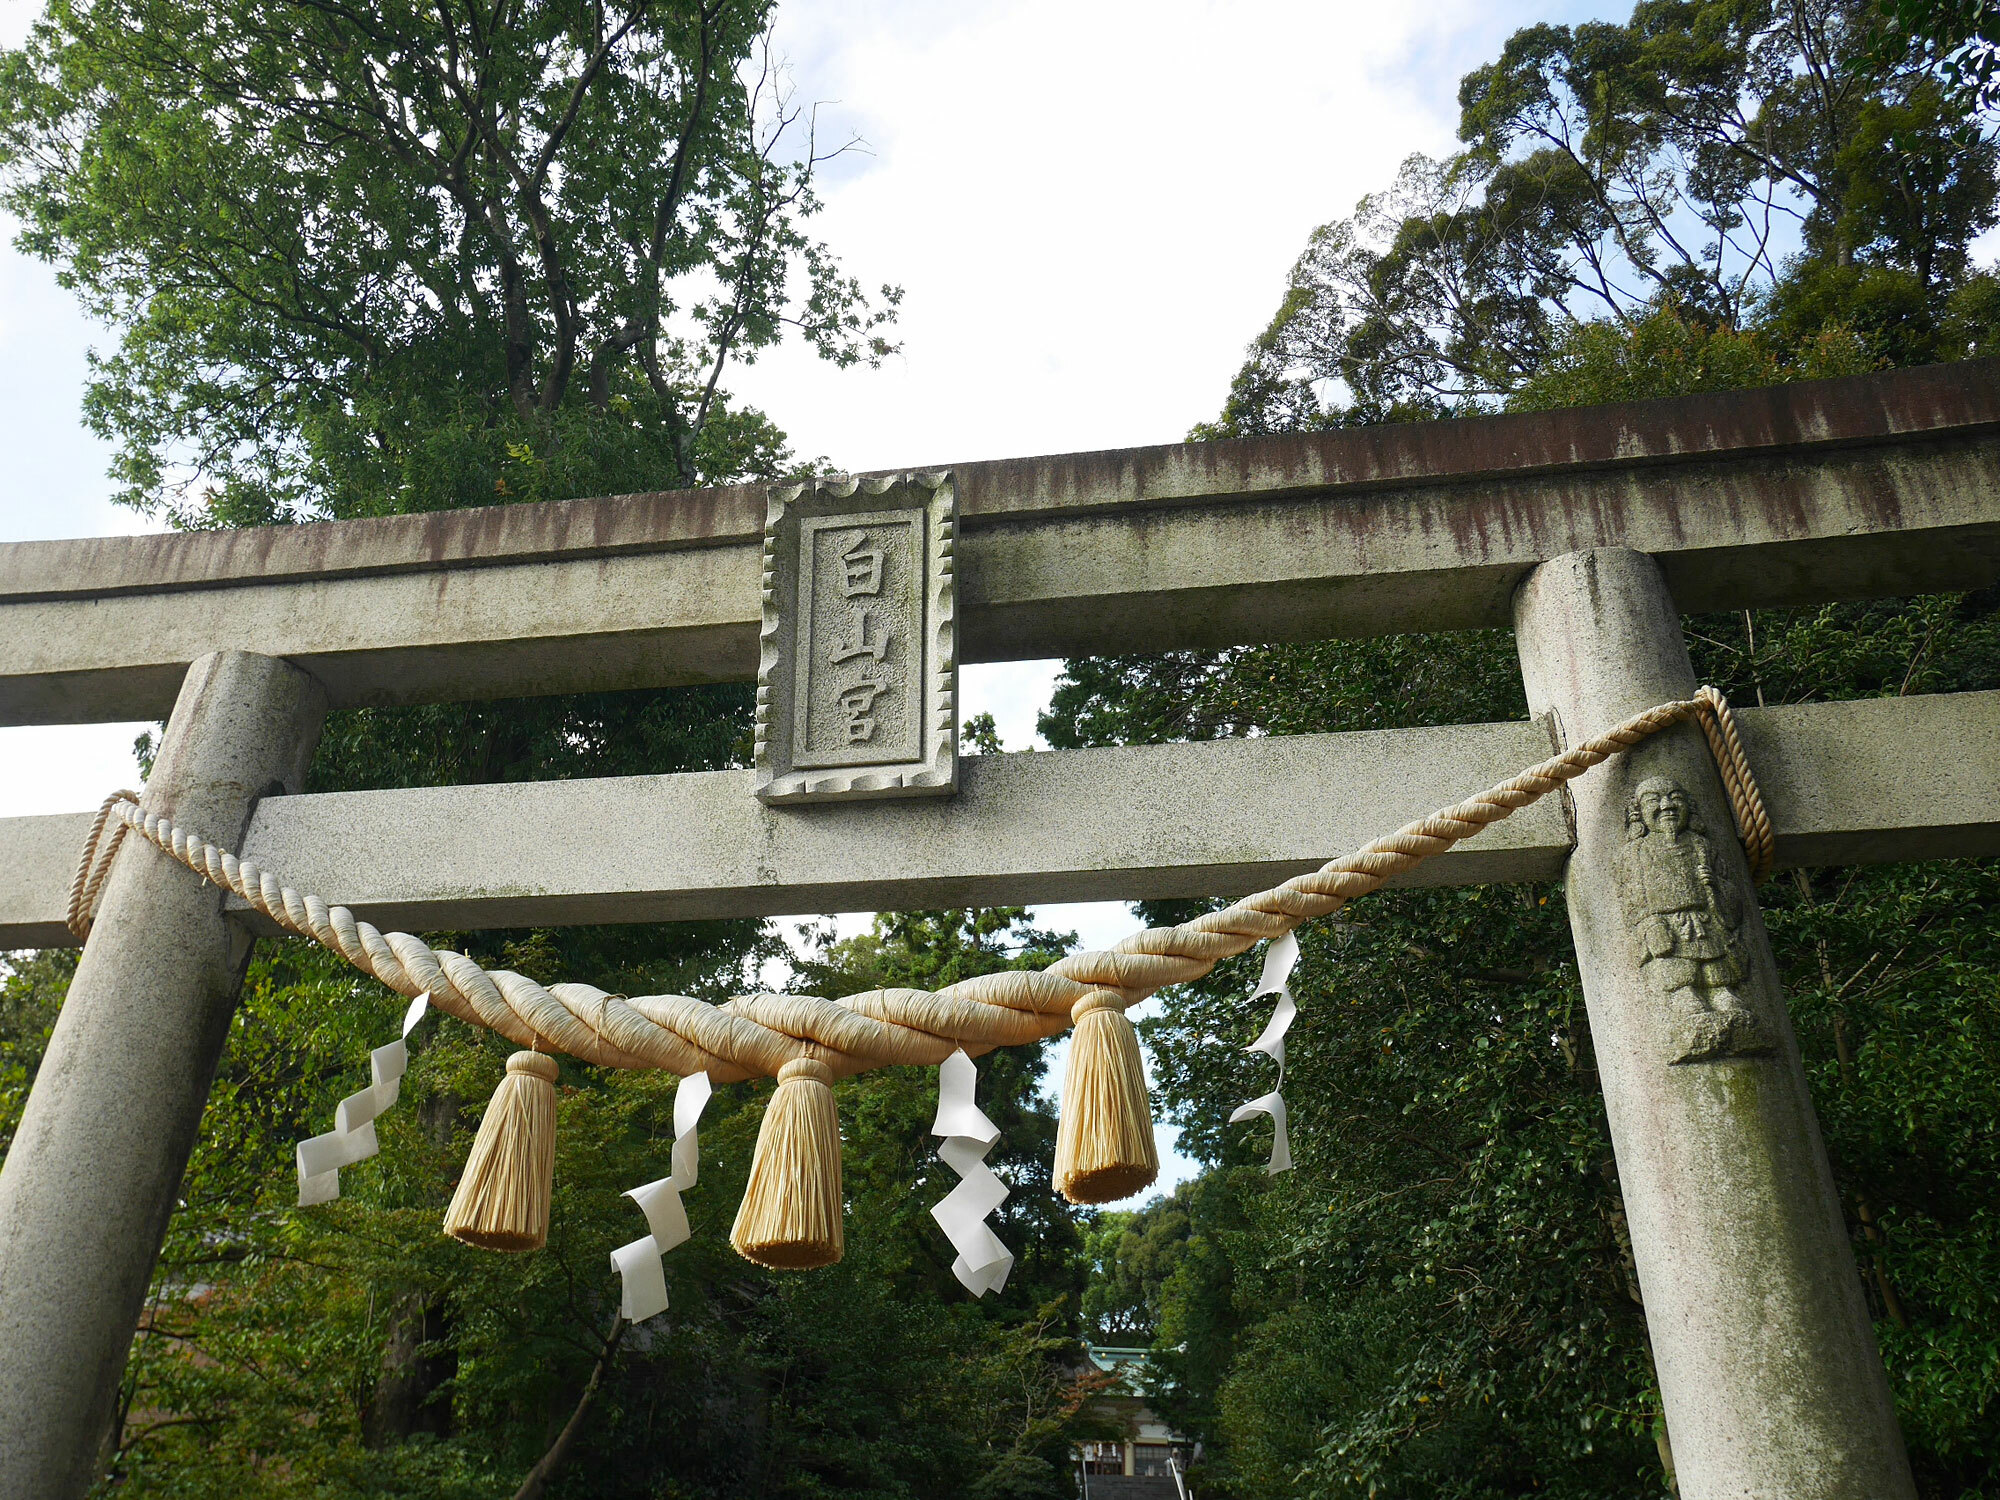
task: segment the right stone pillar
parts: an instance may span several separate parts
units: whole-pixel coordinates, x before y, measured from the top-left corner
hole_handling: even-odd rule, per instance
[[[1576,845],[1565,876],[1568,910],[1679,1486],[1684,1500],[1905,1500],[1916,1493],[1778,977],[1727,801],[1698,727],[1672,728],[1572,783]],[[1514,601],[1517,640],[1531,713],[1548,717],[1566,749],[1661,701],[1690,698],[1696,686],[1676,608],[1657,564],[1631,549],[1601,549],[1554,558],[1531,574]]]

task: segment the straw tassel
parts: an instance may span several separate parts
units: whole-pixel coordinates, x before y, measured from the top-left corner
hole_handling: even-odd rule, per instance
[[[1159,1172],[1146,1085],[1136,1032],[1117,996],[1098,990],[1080,999],[1072,1010],[1074,1027],[1065,1079],[1054,1168],[1056,1186],[1071,1203],[1092,1204],[1122,1200],[1152,1184]]]
[[[552,1192],[557,1066],[553,1058],[524,1050],[508,1058],[507,1070],[488,1107],[444,1223],[445,1234],[480,1248],[511,1252],[535,1250],[546,1244]]]
[[[800,1058],[784,1064],[778,1074],[778,1087],[763,1118],[746,1191],[730,1237],[733,1247],[747,1260],[774,1269],[813,1269],[837,1263],[844,1253],[841,1143],[830,1069],[824,1063]]]

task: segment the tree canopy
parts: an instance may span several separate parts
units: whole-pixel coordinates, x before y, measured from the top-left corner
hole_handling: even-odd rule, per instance
[[[318,1210],[293,1210],[292,1143],[325,1128],[336,1100],[365,1082],[367,1050],[393,1034],[401,1003],[310,944],[262,946],[210,1100],[126,1380],[107,1464],[108,1493],[170,1497],[417,1496],[470,1500],[526,1494],[625,1497],[989,1496],[1020,1500],[1066,1495],[1067,1446],[1095,1384],[1072,1373],[1074,1309],[1082,1278],[1076,1227],[1048,1186],[1055,1120],[1040,1092],[1042,1047],[1012,1049],[981,1065],[980,1103],[1004,1129],[993,1164],[1014,1190],[997,1223],[1021,1257],[1003,1295],[974,1303],[950,1275],[953,1251],[924,1211],[957,1181],[934,1155],[935,1080],[927,1070],[889,1070],[841,1083],[848,1203],[847,1260],[813,1276],[765,1272],[738,1259],[726,1243],[769,1085],[720,1089],[703,1122],[701,1184],[686,1197],[695,1237],[666,1258],[672,1309],[636,1329],[616,1324],[617,1284],[607,1253],[645,1228],[622,1191],[658,1174],[670,1134],[672,1078],[565,1065],[558,1110],[556,1192],[549,1245],[532,1256],[495,1256],[444,1239],[438,1222],[509,1047],[481,1030],[438,1019],[417,1032],[402,1101],[381,1120],[382,1156],[343,1174],[343,1198]],[[814,973],[829,992],[876,983],[914,984],[1055,958],[1067,943],[1002,910],[885,918],[872,935],[827,949]],[[0,1148],[7,1142],[75,960],[49,953],[0,971]],[[576,974],[561,934],[484,934],[469,939],[477,956],[550,981]],[[727,977],[697,968],[681,976],[694,993],[726,993]],[[556,1446],[579,1409],[584,1437]],[[522,1481],[546,1464],[545,1489]]]
[[[637,1329],[620,1325],[606,1252],[640,1230],[622,1190],[658,1174],[672,1080],[566,1064],[559,1093],[557,1198],[547,1251],[504,1261],[442,1239],[436,1225],[506,1046],[448,1018],[426,1023],[379,1159],[347,1173],[340,1203],[293,1211],[291,1148],[357,1086],[401,1006],[308,944],[261,944],[207,1112],[106,1451],[107,1493],[169,1497],[982,1497],[1069,1496],[1069,1442],[1097,1434],[1073,1338],[1148,1347],[1152,1405],[1205,1446],[1193,1484],[1209,1500],[1404,1495],[1608,1500],[1671,1490],[1671,1456],[1559,887],[1391,891],[1303,932],[1288,1082],[1296,1171],[1267,1178],[1268,1125],[1229,1126],[1232,1106],[1267,1089],[1248,955],[1171,992],[1148,1024],[1159,1104],[1203,1174],[1135,1212],[1075,1216],[1048,1188],[1054,1129],[1040,1045],[982,1059],[980,1105],[1001,1125],[1002,1233],[1021,1258],[1003,1297],[966,1300],[927,1209],[951,1184],[932,1152],[930,1075],[890,1069],[840,1083],[849,1207],[847,1261],[810,1277],[762,1273],[726,1249],[767,1084],[721,1089],[705,1121],[693,1240],[667,1259],[673,1308]],[[404,6],[55,0],[25,47],[0,59],[0,170],[26,239],[118,333],[87,399],[131,502],[190,525],[242,525],[773,476],[793,462],[775,422],[729,400],[728,369],[792,331],[838,362],[880,357],[895,291],[870,299],[807,232],[818,147],[766,55],[762,0]],[[1206,437],[1644,398],[1994,351],[2000,282],[1970,251],[1995,216],[1996,162],[1977,59],[1992,9],[1898,0],[1642,0],[1627,22],[1526,28],[1463,83],[1459,154],[1408,163],[1395,186],[1314,235]],[[2000,1492],[2000,1155],[1990,1123],[2000,1084],[2000,865],[1948,862],[1785,876],[1761,891],[1863,1279],[1926,1500]],[[1057,747],[1510,719],[1525,712],[1510,640],[1492,632],[1070,661],[1041,727]],[[723,687],[335,714],[311,772],[315,789],[654,773],[743,764],[750,693]],[[1048,962],[1072,942],[1007,909],[883,915],[868,934],[789,951],[757,922],[454,935],[452,945],[537,978],[723,997],[789,959],[796,987],[830,996]],[[1697,670],[1743,703],[2000,687],[2000,596],[1994,592],[1690,619]],[[17,1121],[74,962],[53,952],[0,964],[0,1149]],[[999,750],[991,717],[966,724],[969,747]]]
[[[2000,281],[1969,266],[1968,244],[1995,221],[1996,141],[1919,52],[1881,46],[1879,17],[1863,0],[1642,0],[1626,23],[1541,24],[1513,34],[1498,59],[1469,73],[1459,89],[1461,152],[1442,160],[1410,157],[1394,185],[1312,234],[1273,320],[1253,346],[1211,436],[1460,414],[1504,404],[1546,372],[1571,339],[1630,331],[1661,310],[1702,329],[1759,333],[1801,374],[1834,374],[1880,361],[1919,363],[2000,350]]]
[[[629,0],[619,5],[462,0],[447,5],[57,0],[0,69],[0,201],[22,220],[24,248],[53,260],[86,309],[119,330],[118,350],[97,361],[85,404],[91,426],[117,443],[124,499],[191,524],[239,524],[296,516],[340,516],[689,485],[772,471],[786,459],[782,437],[764,416],[730,406],[724,375],[792,331],[838,364],[882,357],[895,288],[872,303],[803,226],[816,207],[812,176],[827,153],[768,51],[769,0]]]
[[[779,426],[729,398],[729,371],[789,334],[838,364],[882,358],[897,291],[870,298],[806,230],[826,149],[770,56],[763,0],[347,6],[55,0],[22,48],[0,58],[0,171],[27,250],[45,256],[119,341],[95,366],[85,416],[117,444],[124,499],[184,526],[237,526],[779,477],[794,464]],[[1001,1220],[1022,1254],[1004,1297],[972,1305],[949,1274],[951,1249],[921,1209],[952,1186],[930,1147],[931,1080],[876,1074],[840,1088],[850,1130],[848,1262],[813,1279],[764,1274],[726,1249],[766,1089],[724,1088],[705,1119],[695,1240],[668,1260],[674,1307],[639,1329],[620,1324],[608,1251],[643,1229],[623,1190],[659,1175],[673,1080],[573,1067],[560,1084],[556,1218],[547,1251],[506,1261],[443,1240],[437,1225],[506,1047],[449,1019],[426,1023],[378,1161],[349,1172],[340,1203],[295,1212],[290,1152],[365,1078],[367,1051],[392,1033],[399,1003],[307,944],[262,944],[214,1087],[104,1452],[107,1491],[160,1496],[1046,1496],[1065,1493],[1067,1435],[1087,1418],[1069,1356],[1080,1273],[1072,1216],[1046,1189],[1054,1127],[1038,1048],[1014,1050],[982,1070],[981,1103],[1009,1132],[995,1167],[1017,1189]],[[750,747],[749,689],[726,686],[332,714],[308,779],[314,790],[673,772],[744,764]],[[737,994],[788,951],[761,923],[454,934],[453,945],[545,981],[585,976],[629,993]],[[850,971],[889,984],[1055,957],[1063,943],[1005,911],[902,918],[824,954],[815,974],[835,993]],[[0,966],[0,1148],[18,1119],[73,964],[51,953]]]
[[[1877,0],[1877,10],[1885,25],[1877,56],[1905,48],[1936,70],[1975,109],[1989,109],[2000,96],[2000,0]]]

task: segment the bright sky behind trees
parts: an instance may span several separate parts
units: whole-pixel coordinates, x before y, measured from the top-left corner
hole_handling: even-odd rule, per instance
[[[1408,154],[1453,149],[1459,79],[1525,24],[1623,17],[1628,5],[1552,0],[1437,0],[1402,8],[1352,0],[995,0],[942,7],[919,0],[785,0],[776,33],[800,102],[815,102],[822,147],[855,137],[861,145],[823,170],[824,212],[809,225],[865,284],[902,284],[901,353],[879,370],[833,368],[796,342],[727,377],[737,396],[774,417],[800,455],[859,470],[1175,441],[1217,412],[1246,344],[1265,324],[1309,232],[1389,183]],[[0,248],[0,442],[11,461],[0,499],[0,541],[140,531],[149,523],[108,501],[110,448],[78,425],[87,348],[113,342],[80,315],[49,269],[8,245]],[[0,816],[81,809],[137,775],[130,747],[142,724],[0,729]],[[992,711],[1008,749],[1028,748],[1057,671],[1055,662],[974,666],[964,672],[964,712]],[[1122,903],[1040,908],[1038,922],[1101,947],[1133,925]],[[25,2],[0,12],[0,40],[18,45],[35,10]]]
[[[783,0],[775,34],[799,102],[816,102],[820,144],[860,143],[822,171],[823,213],[808,225],[863,283],[904,286],[898,355],[879,370],[835,368],[795,342],[726,377],[738,398],[769,413],[802,455],[861,470],[1174,441],[1217,413],[1247,343],[1266,323],[1309,233],[1391,182],[1405,156],[1453,149],[1459,80],[1523,25],[1626,16],[1629,0],[1434,0],[1404,8],[1354,0],[986,0],[943,7],[920,0]],[[82,317],[47,267],[0,245],[0,441],[11,462],[0,496],[0,541],[140,531],[149,523],[108,501],[110,449],[78,424],[87,348],[114,342]],[[130,747],[142,724],[0,730],[0,816],[81,809],[138,777]],[[964,674],[964,712],[992,711],[1008,749],[1030,746],[1058,664],[1033,662],[970,667]],[[1122,903],[1038,908],[1038,924],[1103,947],[1134,925]],[[0,40],[18,45],[37,7],[23,1],[0,12]]]

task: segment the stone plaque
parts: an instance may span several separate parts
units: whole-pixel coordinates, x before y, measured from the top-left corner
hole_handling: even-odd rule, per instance
[[[763,614],[755,741],[756,795],[774,803],[946,794],[956,789],[956,656],[953,566],[955,499],[948,473],[923,473],[859,479],[824,479],[774,488],[769,497],[763,555]]]

